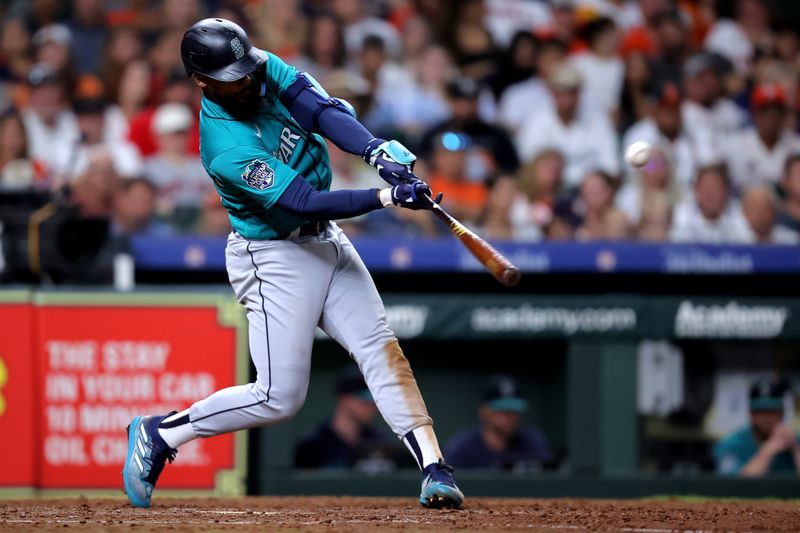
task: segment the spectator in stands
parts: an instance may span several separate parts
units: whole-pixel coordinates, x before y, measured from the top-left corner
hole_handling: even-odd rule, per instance
[[[515,230],[510,215],[511,208],[518,194],[517,181],[514,175],[499,175],[489,180],[487,184],[488,188],[486,207],[479,221],[480,234],[489,239],[508,240],[516,239]]]
[[[43,284],[111,283],[113,271],[113,257],[117,250],[117,244],[111,235],[109,219],[112,213],[114,195],[118,184],[118,177],[115,172],[112,158],[109,153],[100,149],[92,154],[86,171],[64,189],[62,194],[53,201],[32,214],[28,226],[28,267],[32,275]]]
[[[547,39],[540,43],[539,49],[536,60],[536,75],[509,86],[500,98],[497,118],[501,125],[515,135],[523,126],[531,121],[531,117],[539,115],[543,109],[554,107],[553,97],[547,86],[546,81],[553,75],[554,71],[562,65],[566,58],[566,45],[554,39]],[[583,111],[583,102],[581,105],[581,111]]]
[[[599,113],[587,114],[582,115],[578,113],[578,97],[581,85],[580,75],[570,64],[563,64],[554,71],[548,82],[555,104],[554,108],[543,108],[540,113],[531,116],[529,122],[523,126],[516,138],[516,145],[522,161],[530,161],[544,149],[554,148],[564,154],[566,165],[564,174],[565,186],[576,187],[587,172],[597,167],[610,174],[616,174],[619,170],[617,138],[608,118]]]
[[[32,63],[31,37],[20,18],[8,17],[3,20],[0,35],[0,79],[3,83],[2,87],[6,89],[7,94],[3,94],[0,103],[4,108],[14,102],[15,95],[13,93],[17,86],[26,79]]]
[[[48,168],[48,173],[56,178],[60,182],[69,169],[64,166],[65,162],[53,160],[52,153],[69,153],[73,145],[79,140],[80,134],[75,114],[68,108],[65,90],[56,74],[48,66],[39,64],[33,67],[28,75],[28,84],[30,88],[30,106],[22,112],[31,156],[43,162]]]
[[[752,234],[744,217],[739,202],[732,196],[730,182],[724,166],[717,165],[702,168],[698,172],[694,185],[694,194],[676,206],[674,213],[674,221],[669,240],[676,242],[723,243],[746,243],[752,241]]]
[[[678,87],[682,87],[684,64],[690,53],[690,44],[687,23],[682,14],[675,8],[661,11],[654,19],[654,29],[655,43],[658,53],[652,64],[652,70],[654,78],[654,85],[658,87],[668,84]]]
[[[699,167],[715,163],[719,159],[708,131],[689,132],[694,125],[684,124],[682,117],[682,95],[676,86],[668,84],[661,87],[654,95],[654,109],[652,117],[646,117],[632,126],[623,137],[623,145],[627,146],[637,141],[644,141],[651,144],[665,155],[676,177],[678,186],[682,188],[690,186]],[[633,168],[627,167],[628,174],[633,173]]]
[[[752,185],[776,185],[780,180],[787,157],[800,151],[800,136],[786,126],[787,110],[787,97],[783,88],[777,84],[758,85],[753,92],[751,100],[753,111],[754,126],[730,137],[725,152],[733,183],[739,188],[743,189]]]
[[[201,235],[208,235],[227,236],[231,231],[231,227],[228,213],[222,204],[221,198],[216,191],[209,191],[204,198],[198,224],[195,232]]]
[[[742,197],[742,211],[752,233],[752,241],[759,244],[772,244],[795,245],[800,241],[800,235],[789,229],[776,225],[777,209],[777,200],[772,189],[766,186],[755,186],[747,190]]]
[[[13,108],[0,115],[0,190],[22,190],[36,188],[42,188],[43,184],[42,167],[30,158],[23,124],[19,114]]]
[[[491,34],[485,25],[486,11],[483,0],[463,0],[456,4],[454,20],[448,28],[450,32],[449,41],[450,49],[454,57],[454,61],[463,75],[476,80],[486,79],[495,73],[496,50]]]
[[[422,141],[423,153],[430,152],[431,145],[436,138],[447,132],[463,133],[470,137],[474,149],[482,148],[487,156],[485,160],[488,165],[482,178],[488,178],[489,174],[499,170],[503,172],[515,172],[519,166],[516,151],[507,133],[501,128],[491,125],[480,118],[478,114],[478,100],[480,92],[480,87],[478,83],[469,78],[461,77],[448,82],[447,91],[450,107],[450,118],[427,131]]]
[[[70,55],[70,46],[72,38],[70,31],[64,24],[50,24],[38,30],[32,37],[32,43],[35,48],[34,59],[37,63],[47,65],[52,71],[56,73],[64,87],[71,91],[77,80],[76,70]]]
[[[154,116],[152,125],[159,151],[145,160],[144,176],[157,186],[158,190],[157,214],[174,225],[181,231],[188,231],[196,225],[199,215],[199,209],[206,194],[212,189],[212,184],[198,156],[187,151],[187,138],[195,120],[191,109],[182,104],[168,103],[159,107]]]
[[[486,183],[479,181],[471,181],[467,175],[467,164],[468,154],[472,147],[472,142],[470,137],[466,135],[452,132],[447,132],[437,137],[433,144],[429,184],[434,193],[442,192],[447,199],[447,209],[453,216],[466,223],[477,221],[483,211],[487,197]],[[480,157],[480,150],[476,153]]]
[[[704,45],[706,49],[721,54],[731,61],[739,72],[746,72],[757,47],[770,42],[769,13],[763,0],[736,0],[735,5],[735,19],[721,18],[712,26],[706,37]]]
[[[613,207],[604,213],[601,221],[600,234],[589,236],[589,238],[607,240],[629,240],[635,235],[634,231],[635,229],[632,223],[624,212]],[[584,236],[579,231],[578,236],[579,238]]]
[[[142,161],[138,150],[135,145],[123,139],[111,139],[107,137],[111,131],[107,118],[107,103],[103,98],[82,98],[75,101],[73,109],[77,119],[80,136],[80,141],[75,143],[64,153],[54,153],[53,157],[59,161],[59,167],[67,169],[67,175],[68,179],[83,173],[88,165],[90,152],[101,146],[111,154],[117,174],[124,177],[131,177],[140,174],[142,170]]]
[[[585,94],[593,95],[598,105],[597,111],[602,112],[616,124],[624,75],[624,65],[618,54],[619,44],[619,32],[611,18],[599,17],[588,23],[584,30],[589,47],[587,51],[573,56],[571,62],[580,74],[583,81],[583,90]]]
[[[137,177],[120,180],[120,185],[115,193],[113,201],[113,211],[111,223],[111,232],[118,237],[128,237],[136,235],[153,236],[167,236],[173,233],[170,226],[154,219],[157,190],[153,183],[144,178]]]
[[[785,385],[775,382],[764,381],[753,384],[749,394],[750,415],[750,425],[741,429],[726,437],[715,446],[714,453],[717,472],[723,475],[736,475],[744,477],[760,477],[772,473],[800,474],[800,436],[785,422],[784,399],[787,393]]]
[[[343,24],[346,49],[351,56],[356,55],[365,39],[369,36],[376,36],[382,40],[389,58],[395,59],[399,57],[401,47],[400,38],[395,28],[386,21],[372,15],[371,5],[363,0],[333,0],[330,7],[333,13]]]
[[[338,376],[335,388],[336,402],[333,414],[329,419],[319,425],[296,446],[294,454],[294,464],[295,468],[316,469],[352,469],[363,472],[376,473],[395,470],[401,456],[405,456],[397,441],[379,431],[375,426],[375,420],[378,412],[371,394],[361,374],[354,369],[347,369]]]
[[[673,175],[669,162],[663,152],[655,150],[647,164],[636,172],[632,179],[624,184],[616,196],[615,203],[616,207],[623,211],[633,224],[638,224],[642,216],[643,206],[649,196],[660,194],[669,202],[670,208],[677,203],[683,193]]]
[[[784,194],[784,197],[780,207],[777,219],[777,224],[788,229],[800,235],[800,154],[793,154],[787,158],[781,182],[781,188]]]
[[[327,78],[329,74],[345,66],[346,55],[343,34],[341,26],[336,18],[330,15],[320,15],[311,19],[303,55],[294,64],[295,68],[310,74],[327,88]]]
[[[556,150],[548,149],[540,153],[529,163],[519,170],[519,185],[520,193],[516,197],[510,209],[510,218],[514,228],[515,239],[527,241],[539,240],[542,236],[542,228],[547,228],[555,219],[555,207],[562,188],[562,177],[564,166],[564,156]]]
[[[114,91],[114,86],[109,88],[109,93],[124,116],[128,124],[128,135],[141,151],[143,141],[137,142],[135,137],[138,132],[134,127],[133,120],[146,110],[150,92],[151,78],[149,64],[144,60],[132,60],[123,67],[119,76],[119,81]],[[150,155],[143,151],[143,155]]]
[[[123,77],[127,68],[132,62],[140,60],[144,54],[144,43],[141,36],[137,30],[130,26],[121,26],[113,29],[104,48],[98,73],[106,85],[106,95],[111,101],[118,102],[117,98],[121,91],[132,90],[123,83]],[[149,70],[146,82],[137,82],[142,84],[138,89],[145,92],[149,92]]]
[[[495,73],[490,83],[495,98],[500,99],[506,89],[510,86],[524,81],[535,75],[538,50],[538,44],[531,31],[519,31],[513,36],[507,50],[501,57]]]
[[[101,0],[74,0],[71,20],[67,23],[71,36],[71,45],[72,57],[80,73],[97,72],[101,55],[108,36],[109,31],[105,24],[105,3]]]
[[[730,64],[721,56],[707,52],[701,52],[691,57],[684,66],[684,83],[686,95],[682,108],[683,120],[694,128],[703,128],[710,131],[716,144],[720,143],[730,135],[736,133],[744,127],[748,119],[746,112],[729,98],[725,97],[721,79],[724,72],[730,69]]]
[[[579,9],[586,8],[612,19],[619,28],[626,30],[643,24],[643,17],[638,0],[578,0],[577,2]]]
[[[643,198],[640,217],[635,231],[638,240],[650,242],[663,242],[668,240],[672,223],[673,201],[669,196],[663,193],[653,193]]]
[[[482,402],[478,410],[479,426],[459,433],[445,445],[444,454],[450,464],[457,468],[468,469],[503,470],[528,471],[534,469],[538,470],[552,462],[553,456],[546,438],[539,429],[521,424],[522,415],[527,411],[528,402],[522,395],[517,382],[511,376],[500,375],[490,378],[484,391]]]
[[[634,124],[646,118],[650,107],[650,95],[655,93],[650,64],[644,54],[638,51],[629,53],[625,59],[625,72],[619,108],[618,131],[625,132]]]
[[[617,184],[615,179],[607,173],[598,170],[594,170],[587,173],[578,189],[570,192],[558,200],[555,209],[556,218],[569,225],[577,238],[584,239],[602,238],[604,234],[604,222],[606,214],[614,207],[614,200]]]

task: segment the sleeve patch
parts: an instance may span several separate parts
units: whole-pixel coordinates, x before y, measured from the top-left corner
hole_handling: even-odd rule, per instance
[[[274,182],[275,172],[268,164],[260,160],[256,159],[249,164],[241,176],[244,181],[251,187],[257,190],[263,191],[272,186]]]

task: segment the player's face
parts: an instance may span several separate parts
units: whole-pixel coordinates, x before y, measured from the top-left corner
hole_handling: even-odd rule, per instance
[[[783,417],[783,411],[779,410],[761,410],[751,412],[751,422],[753,430],[760,440],[764,440],[768,439],[776,425],[780,423]]]
[[[222,82],[198,75],[194,76],[197,82],[212,99],[221,105],[234,116],[246,116],[253,112],[258,101],[259,95],[259,88],[254,76],[250,74],[238,80],[230,82]]]
[[[493,431],[507,438],[513,436],[518,429],[521,417],[519,413],[512,411],[496,411],[485,406],[481,409],[480,416],[482,423]]]

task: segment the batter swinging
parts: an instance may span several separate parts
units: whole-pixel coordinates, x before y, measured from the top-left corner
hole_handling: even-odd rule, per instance
[[[342,231],[329,220],[346,218],[393,205],[414,209],[425,208],[420,196],[432,191],[411,172],[415,156],[398,142],[374,138],[356,119],[350,104],[329,96],[310,75],[299,72],[274,55],[252,46],[242,27],[224,19],[205,19],[192,26],[185,34],[180,47],[185,68],[203,92],[200,126],[201,159],[229,213],[232,229],[226,248],[226,267],[235,293],[247,311],[251,357],[257,370],[256,382],[221,390],[177,414],[135,417],[128,428],[128,450],[123,472],[124,488],[133,506],[148,507],[160,473],[181,445],[193,439],[271,424],[292,418],[304,402],[308,385],[312,344],[317,325],[347,350],[358,364],[383,417],[412,453],[423,473],[420,503],[427,507],[461,507],[464,498],[442,456],[427,410],[408,363],[386,319],[382,301],[360,257]],[[392,186],[384,189],[329,191],[332,170],[322,134],[344,151],[360,155]]]

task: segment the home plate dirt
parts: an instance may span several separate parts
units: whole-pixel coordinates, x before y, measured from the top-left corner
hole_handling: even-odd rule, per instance
[[[133,509],[122,499],[80,498],[71,499],[0,500],[0,531],[114,531],[143,532],[168,530],[179,531],[253,531],[318,532],[335,531],[355,533],[383,530],[430,531],[575,531],[616,531],[636,533],[696,532],[700,531],[727,532],[800,531],[800,503],[788,501],[766,501],[754,500],[690,502],[675,500],[547,500],[472,498],[462,511],[435,511],[422,509],[412,498],[298,497],[199,498],[190,499],[156,498],[151,509]]]

